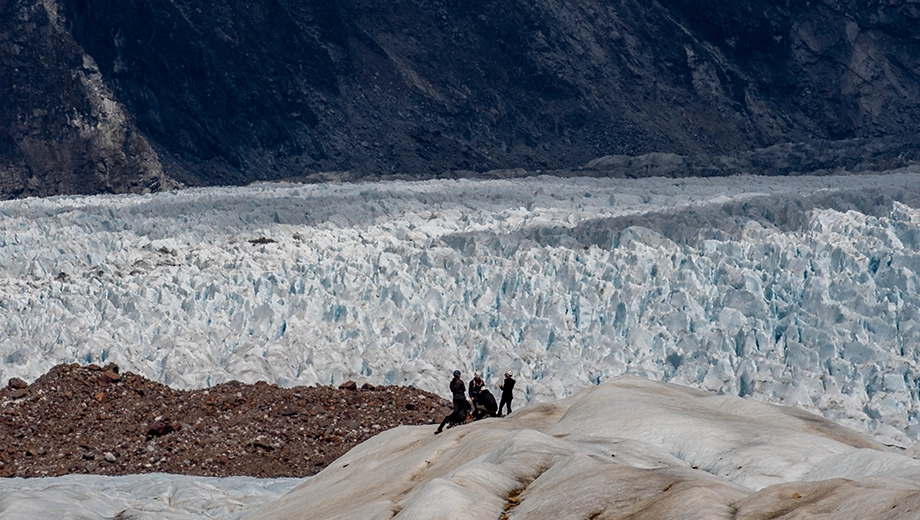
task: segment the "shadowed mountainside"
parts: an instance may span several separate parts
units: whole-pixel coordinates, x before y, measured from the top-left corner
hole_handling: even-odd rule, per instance
[[[786,143],[810,143],[831,158],[825,169],[851,168],[850,158],[868,139],[899,150],[893,160],[869,161],[868,167],[898,167],[915,160],[917,145],[905,137],[920,121],[920,11],[912,2],[863,3],[827,0],[805,4],[774,0],[716,1],[666,0],[659,2],[585,0],[574,4],[550,0],[496,1],[396,0],[391,2],[262,0],[206,6],[184,0],[0,0],[0,163],[0,196],[9,197],[65,193],[142,192],[187,185],[237,184],[287,178],[427,177],[513,168],[551,170],[577,167],[603,155],[640,156],[658,151],[690,157],[730,155]]]

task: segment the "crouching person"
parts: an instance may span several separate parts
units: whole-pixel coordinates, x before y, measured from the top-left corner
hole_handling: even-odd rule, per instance
[[[483,388],[478,395],[476,408],[473,414],[475,421],[487,416],[492,417],[497,417],[498,407],[495,398],[488,389]]]

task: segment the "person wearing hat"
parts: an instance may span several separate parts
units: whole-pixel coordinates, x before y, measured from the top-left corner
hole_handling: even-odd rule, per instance
[[[474,371],[474,377],[469,384],[468,393],[474,409],[478,406],[478,398],[480,393],[484,386],[484,382],[481,378],[481,371]]]
[[[453,402],[453,411],[445,417],[440,424],[435,434],[441,433],[445,425],[449,423],[454,424],[459,424],[465,421],[469,415],[470,405],[466,398],[466,386],[461,377],[461,371],[455,370],[449,386],[452,394]]]
[[[509,415],[512,413],[511,404],[513,397],[513,390],[515,381],[512,377],[512,373],[510,370],[505,372],[503,382],[499,384],[499,387],[502,391],[500,403],[498,409],[498,415],[502,417],[502,411],[503,407],[507,406],[507,412]]]

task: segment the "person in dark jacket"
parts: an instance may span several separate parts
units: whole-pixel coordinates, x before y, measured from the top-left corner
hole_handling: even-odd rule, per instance
[[[513,389],[516,381],[512,377],[512,371],[506,371],[504,375],[504,381],[498,386],[502,391],[500,405],[499,403],[498,412],[499,416],[501,416],[502,409],[507,405],[507,414],[512,414],[511,404],[513,397]]]
[[[453,378],[450,383],[450,388],[453,400],[453,411],[445,417],[440,424],[435,434],[441,433],[446,424],[454,425],[463,423],[468,417],[470,409],[470,405],[466,398],[466,386],[460,377],[462,373],[458,370],[453,371]]]
[[[492,417],[496,417],[498,408],[495,398],[487,388],[483,388],[478,395],[476,407],[473,416],[475,421],[487,416]]]
[[[481,371],[474,371],[474,378],[470,381],[468,391],[469,397],[474,409],[478,406],[478,396],[481,391],[484,387],[484,382],[481,378]]]

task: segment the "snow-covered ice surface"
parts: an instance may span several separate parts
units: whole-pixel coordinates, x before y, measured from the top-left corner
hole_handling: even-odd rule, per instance
[[[887,443],[910,447],[920,435],[917,386],[920,339],[920,174],[895,173],[887,175],[782,178],[652,179],[527,178],[514,180],[402,182],[197,189],[144,196],[61,197],[0,202],[0,382],[16,375],[30,381],[59,362],[110,363],[177,387],[201,387],[231,380],[276,382],[284,386],[357,380],[380,384],[410,384],[446,395],[451,370],[481,370],[492,385],[507,368],[518,374],[516,403],[550,401],[626,373],[815,411]]]
[[[243,477],[215,478],[160,474],[149,474],[123,477],[110,477],[82,475],[34,479],[0,479],[0,518],[7,520],[30,520],[45,519],[68,520],[99,520],[115,518],[137,520],[233,520],[291,490],[295,485],[303,483],[304,479],[259,479]]]
[[[552,404],[532,405],[501,419],[491,419],[450,429],[435,437],[432,426],[403,426],[383,433],[363,443],[288,494],[245,517],[249,520],[325,519],[466,520],[505,518],[512,520],[545,520],[598,518],[736,520],[775,518],[889,519],[920,518],[920,460],[893,451],[860,434],[797,408],[778,406],[732,396],[711,393],[625,375]]]

